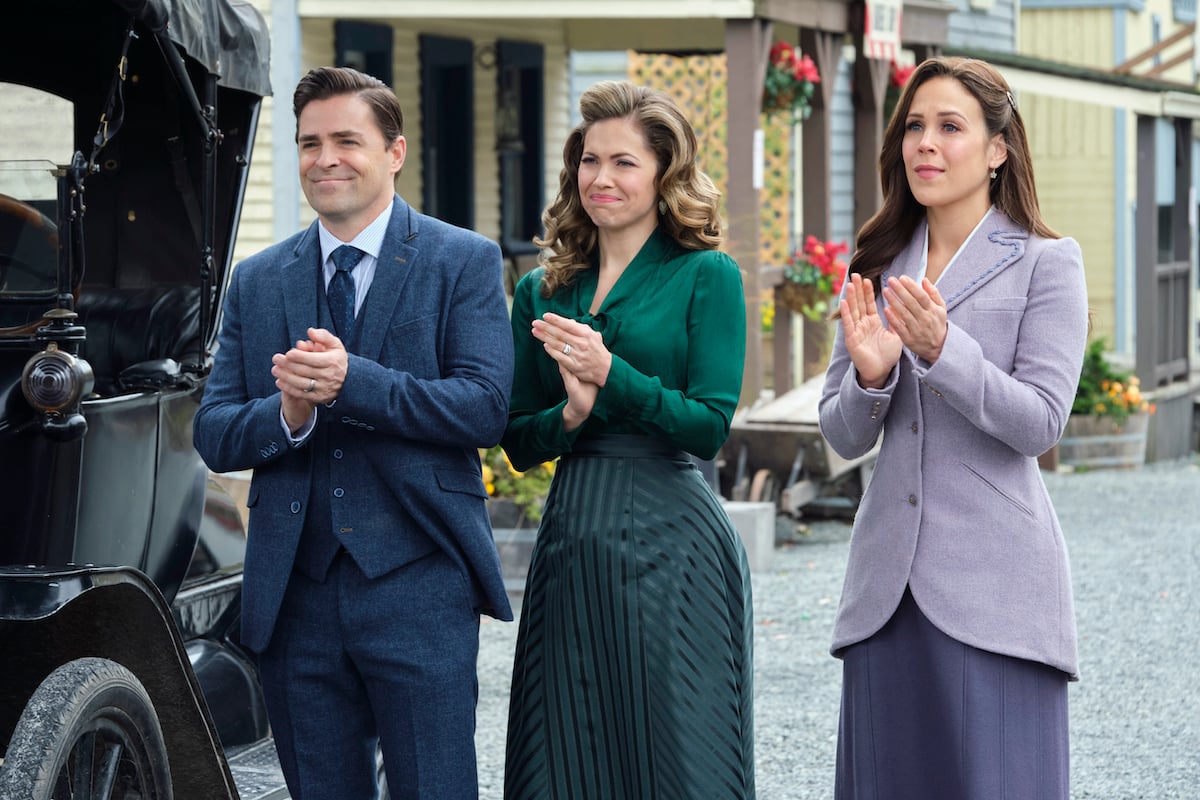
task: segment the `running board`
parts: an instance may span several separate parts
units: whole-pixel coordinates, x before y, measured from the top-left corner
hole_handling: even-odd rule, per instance
[[[289,800],[290,796],[278,760],[272,737],[238,752],[228,758],[228,764],[236,785],[241,800]]]

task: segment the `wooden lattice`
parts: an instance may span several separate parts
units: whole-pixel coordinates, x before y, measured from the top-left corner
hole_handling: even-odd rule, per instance
[[[724,54],[687,56],[637,53],[630,51],[628,72],[630,81],[667,92],[690,118],[699,140],[700,164],[725,196],[728,165],[727,150],[727,83],[726,58]],[[792,193],[790,124],[780,121],[769,121],[764,118],[764,187],[760,194],[762,222],[762,237],[760,243],[760,262],[764,265],[779,265],[786,263],[791,242]]]

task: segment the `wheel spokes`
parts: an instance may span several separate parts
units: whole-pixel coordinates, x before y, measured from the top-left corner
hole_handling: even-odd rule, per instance
[[[106,731],[108,726],[101,724],[99,730],[93,730],[82,733],[77,740],[68,761],[59,777],[56,795],[73,800],[115,800],[118,784],[122,776],[123,764],[126,782],[131,781],[137,790],[142,790],[143,777],[136,761],[125,758],[126,742],[119,729]]]
[[[87,731],[80,735],[73,748],[68,762],[67,771],[72,773],[69,779],[71,798],[92,798],[92,783],[96,735],[95,731]]]
[[[118,768],[121,762],[124,746],[117,742],[111,742],[106,744],[96,766],[95,779],[93,783],[93,796],[99,800],[112,800],[118,777]]]

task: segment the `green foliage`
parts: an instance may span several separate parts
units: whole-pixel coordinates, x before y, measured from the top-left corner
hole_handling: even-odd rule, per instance
[[[1108,417],[1120,425],[1130,414],[1143,412],[1154,413],[1155,407],[1143,398],[1140,390],[1139,379],[1127,372],[1114,369],[1103,355],[1107,348],[1105,339],[1101,337],[1092,341],[1085,352],[1084,361],[1075,399],[1071,410],[1073,414]]]
[[[546,462],[523,472],[515,470],[501,446],[497,445],[480,452],[483,478],[489,497],[509,499],[515,502],[524,518],[537,522],[541,520],[542,510],[555,470],[556,461]]]

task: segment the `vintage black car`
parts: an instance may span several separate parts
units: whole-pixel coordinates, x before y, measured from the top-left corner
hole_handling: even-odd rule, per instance
[[[262,98],[270,93],[268,36],[262,16],[243,0],[20,0],[6,6],[0,38],[0,475],[0,799],[58,798],[283,798],[255,666],[237,642],[244,532],[235,506],[214,484],[192,446],[191,425],[208,375]],[[42,149],[61,141],[62,155],[28,157],[20,148]]]

